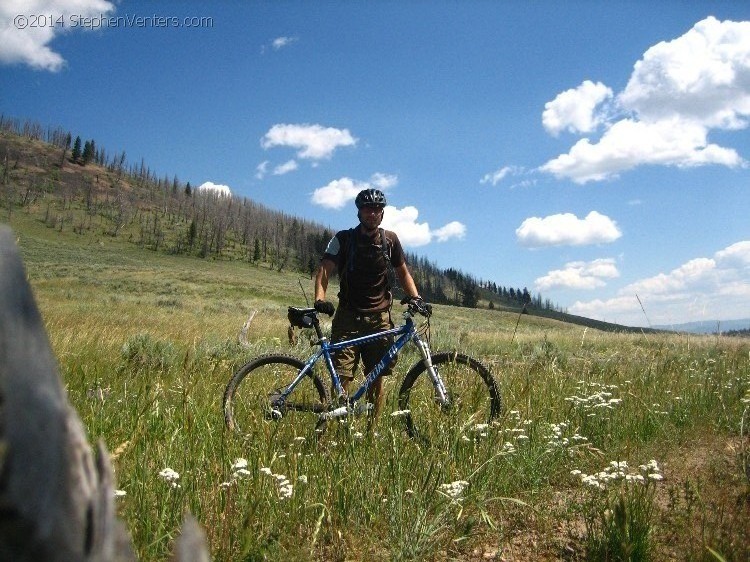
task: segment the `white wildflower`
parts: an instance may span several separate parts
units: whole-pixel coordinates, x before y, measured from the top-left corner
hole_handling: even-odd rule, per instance
[[[170,468],[166,468],[159,472],[159,476],[168,483],[174,488],[182,487],[178,483],[180,476],[177,472]]]
[[[469,486],[469,482],[462,480],[458,480],[453,482],[441,485],[439,490],[452,499],[456,499],[460,497],[465,489]]]
[[[237,458],[231,466],[232,470],[246,469],[248,465],[248,461],[246,459],[242,458]]]

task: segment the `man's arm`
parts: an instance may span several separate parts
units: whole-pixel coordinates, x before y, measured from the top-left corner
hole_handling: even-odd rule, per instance
[[[329,279],[332,274],[336,264],[331,260],[325,258],[321,260],[315,281],[315,294],[314,301],[325,300]]]
[[[393,268],[399,278],[400,284],[407,297],[419,297],[419,292],[405,262],[398,266]]]

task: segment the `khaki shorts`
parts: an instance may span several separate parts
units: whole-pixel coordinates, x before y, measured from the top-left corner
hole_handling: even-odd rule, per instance
[[[360,313],[345,307],[339,307],[336,311],[332,324],[331,342],[336,342],[374,333],[395,327],[388,311],[369,313]],[[332,360],[337,373],[340,378],[350,380],[354,378],[356,368],[361,357],[365,373],[369,373],[383,357],[394,340],[393,336],[388,337],[376,340],[366,345],[346,348],[338,351],[333,355]],[[395,364],[394,359],[381,374],[383,376],[390,375]]]

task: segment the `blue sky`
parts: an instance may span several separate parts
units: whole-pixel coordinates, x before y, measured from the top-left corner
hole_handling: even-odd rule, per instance
[[[357,223],[352,198],[364,186],[382,187],[389,200],[385,218],[411,252],[500,285],[529,289],[579,315],[637,326],[750,317],[750,2],[518,2],[224,2],[220,3],[83,0],[38,0],[0,4],[0,113],[62,127],[113,152],[125,151],[129,162],[144,162],[159,174],[230,192],[337,229]]]

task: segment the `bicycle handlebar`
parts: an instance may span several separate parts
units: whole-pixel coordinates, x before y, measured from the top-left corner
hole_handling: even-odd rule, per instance
[[[432,305],[426,302],[420,297],[406,297],[401,300],[401,305],[407,305],[409,312],[413,314],[417,313],[428,318],[432,315]]]
[[[335,310],[334,305],[327,301],[316,301],[313,308],[308,308],[288,307],[288,316],[291,326],[302,328],[318,327],[318,313],[323,313],[332,316]],[[401,300],[401,305],[407,305],[409,314],[414,315],[418,314],[428,318],[432,315],[432,305],[426,302],[420,297],[406,297]]]

